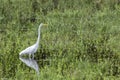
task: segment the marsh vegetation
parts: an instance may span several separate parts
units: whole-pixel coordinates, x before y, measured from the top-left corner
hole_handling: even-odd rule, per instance
[[[1,0],[0,3],[0,78],[6,78],[9,80],[33,80],[37,79],[42,80],[99,80],[120,80],[120,0]],[[38,27],[41,22],[43,23],[47,23],[49,27],[44,27],[41,31],[41,37],[40,46],[35,54],[35,60],[38,62],[40,70],[39,78],[33,69],[29,68],[19,60],[19,52],[31,45],[35,43],[37,39],[37,31]]]

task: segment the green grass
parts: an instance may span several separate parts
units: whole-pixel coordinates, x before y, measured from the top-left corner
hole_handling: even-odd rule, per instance
[[[120,78],[120,39],[120,18],[119,20],[120,14],[120,4],[119,0],[108,1],[104,0],[66,0],[68,1],[58,0],[59,1],[51,0],[48,1],[44,0],[33,0],[29,1],[23,0],[1,0],[0,3],[0,78],[6,78],[9,80],[84,80],[82,79],[89,80],[119,80]],[[37,31],[38,27],[41,22],[43,23],[47,23],[49,27],[42,27],[41,33],[41,37],[40,46],[36,54],[35,55],[35,59],[38,63],[40,68],[40,75],[37,75],[33,69],[29,68],[23,63],[19,59],[19,52],[31,45],[35,43],[37,38]]]

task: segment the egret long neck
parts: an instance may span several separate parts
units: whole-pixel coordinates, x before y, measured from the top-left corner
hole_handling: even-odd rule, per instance
[[[40,38],[40,34],[41,24],[38,29],[38,36],[36,44],[39,45]]]

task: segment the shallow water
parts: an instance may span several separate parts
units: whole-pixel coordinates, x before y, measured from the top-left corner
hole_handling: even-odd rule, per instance
[[[33,68],[37,73],[38,75],[39,73],[39,67],[37,61],[31,58],[27,58],[19,57],[19,59],[29,67]]]

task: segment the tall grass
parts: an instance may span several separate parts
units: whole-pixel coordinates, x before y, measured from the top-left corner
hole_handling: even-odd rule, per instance
[[[78,80],[87,79],[87,80],[91,79],[100,80],[98,79],[104,80],[111,79],[120,80],[120,49],[119,51],[120,43],[120,18],[119,20],[120,14],[120,4],[119,0],[108,1],[104,0],[69,0],[65,1],[61,0],[32,0],[28,1],[24,0],[1,0],[0,3],[0,79],[6,78],[9,80],[28,80],[33,79],[33,80],[37,79],[44,80]],[[35,71],[28,67],[19,60],[19,52],[31,45],[35,43],[37,38],[37,31],[38,27],[41,22],[49,24],[47,28],[43,27],[41,31],[41,36],[40,47],[35,55],[35,59],[38,63],[40,68],[40,75],[38,76]]]

